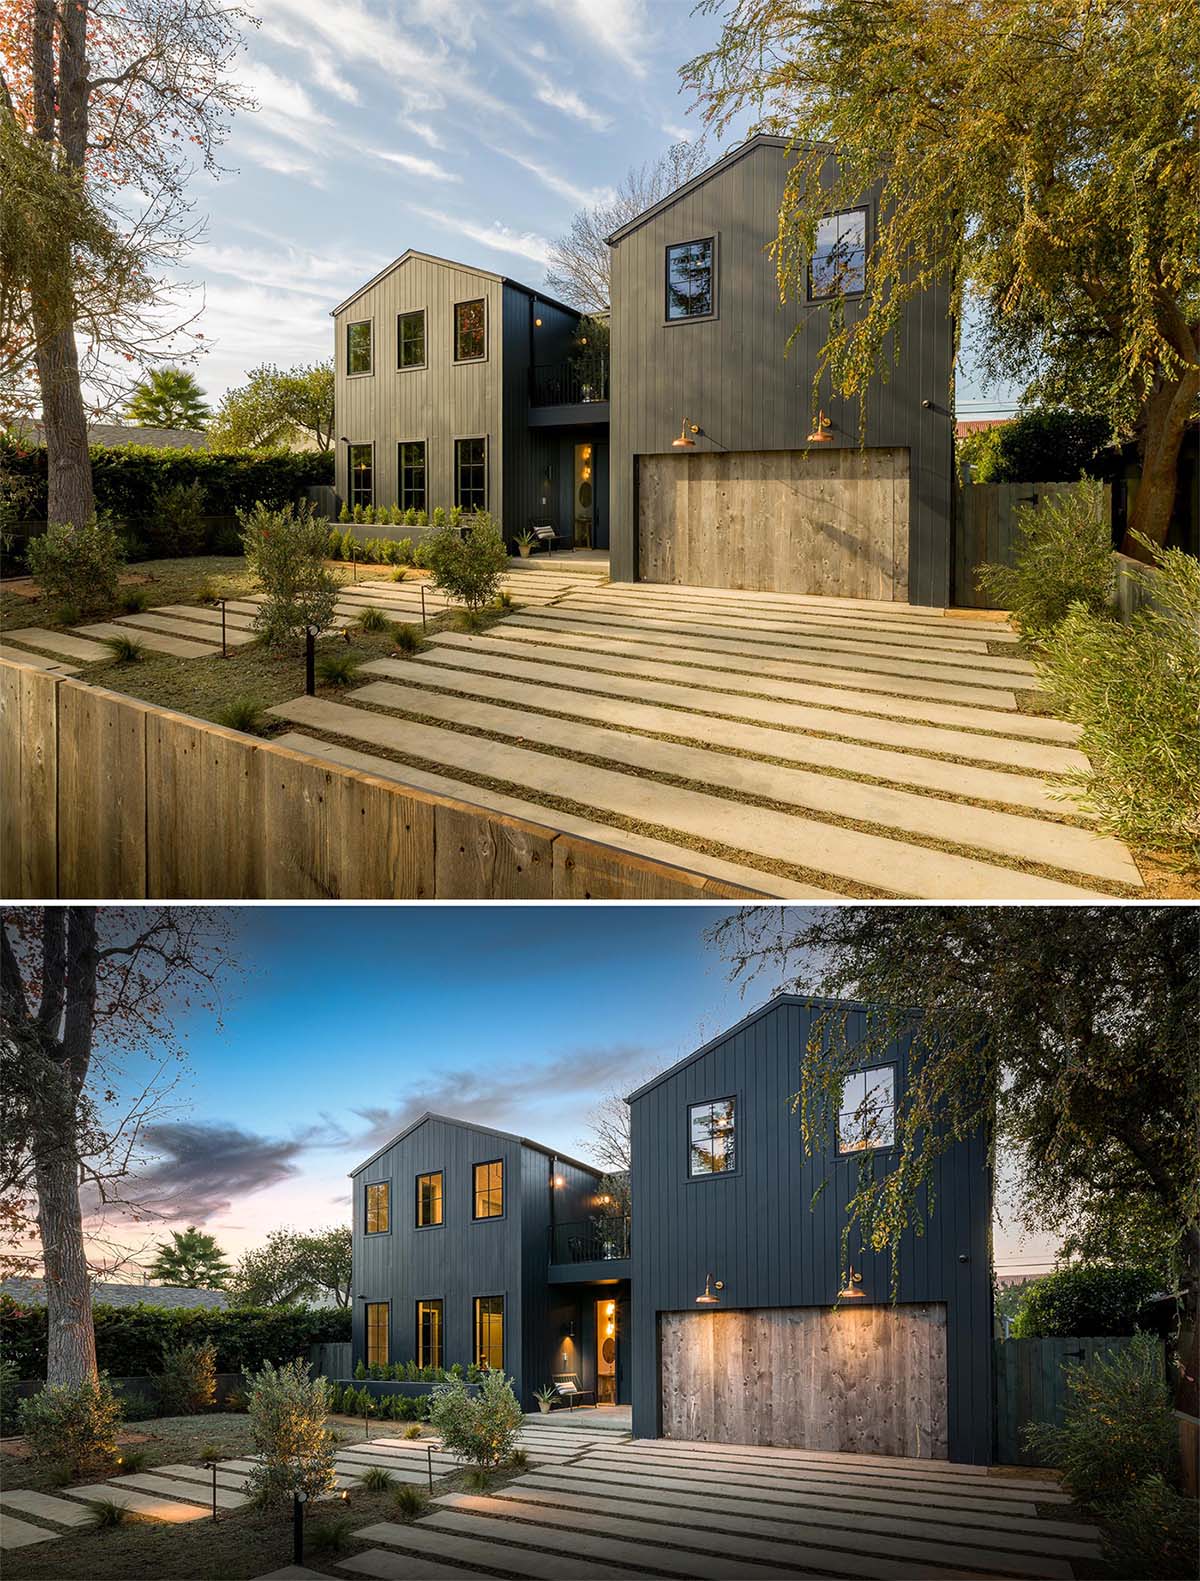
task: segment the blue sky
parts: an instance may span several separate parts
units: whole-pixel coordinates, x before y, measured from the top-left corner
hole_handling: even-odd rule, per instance
[[[565,231],[576,209],[605,196],[629,168],[655,158],[673,141],[701,135],[700,119],[679,89],[678,68],[720,34],[718,17],[693,15],[692,0],[258,0],[261,28],[251,31],[237,73],[260,107],[236,118],[222,160],[231,171],[217,182],[198,174],[192,192],[207,227],[184,272],[203,292],[190,300],[208,349],[196,372],[213,402],[263,360],[289,366],[331,355],[330,308],[408,247],[456,257],[540,286],[549,241]],[[726,138],[724,148],[740,141],[741,128]]]

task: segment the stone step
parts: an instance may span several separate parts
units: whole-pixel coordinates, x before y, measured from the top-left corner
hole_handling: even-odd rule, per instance
[[[189,1483],[197,1484],[211,1491],[213,1473],[202,1466],[198,1467],[180,1463],[156,1466],[152,1468],[154,1473],[161,1476],[179,1479]],[[246,1476],[223,1468],[218,1464],[216,1475],[218,1488],[226,1488],[235,1491],[244,1491],[246,1484]]]
[[[890,601],[763,590],[738,590],[697,586],[682,583],[624,582],[613,579],[610,584],[614,589],[644,591],[673,596],[681,601],[700,601],[713,597],[742,599],[756,607],[776,605],[828,610],[836,613],[847,610],[861,611],[883,621],[891,619],[920,619],[938,623],[949,620],[972,624],[981,623],[978,616],[936,606]]]
[[[486,1540],[459,1520],[458,1526],[444,1529],[445,1523],[455,1521],[454,1516],[439,1516],[436,1528],[429,1517],[411,1525],[383,1521],[364,1528],[354,1534],[358,1540],[389,1544],[421,1555],[518,1577],[534,1577],[549,1581],[581,1581],[612,1576],[655,1575],[664,1573],[644,1563],[632,1567],[614,1561],[606,1563],[588,1556],[576,1556],[568,1567],[560,1556],[537,1551],[537,1544],[522,1548],[511,1545],[527,1540],[510,1530],[502,1544]],[[363,1573],[383,1575],[383,1571],[372,1569]],[[341,1567],[350,1568],[349,1560]]]
[[[106,1501],[121,1504],[137,1515],[170,1523],[180,1523],[209,1518],[211,1513],[202,1506],[173,1498],[153,1497],[127,1486],[116,1486],[110,1482],[83,1486],[65,1490],[68,1495],[86,1502]]]
[[[525,677],[534,666],[516,666],[516,678],[508,678],[514,667],[499,658],[464,672],[438,664],[439,648],[419,657],[418,668],[409,661],[379,660],[363,665],[362,673],[374,673],[495,699],[522,708],[531,703],[539,710],[582,717],[612,726],[688,738],[702,744],[725,746],[733,750],[867,776],[895,784],[928,789],[1060,815],[1074,811],[1057,788],[1025,775],[972,767],[902,751],[818,738],[774,725],[728,721],[705,711],[703,698],[677,686],[674,709],[613,697],[602,679],[584,672],[580,677],[587,691],[572,690],[572,672],[544,676],[556,684],[541,686],[532,696]],[[953,752],[956,738],[949,731],[942,751]],[[503,677],[478,672],[483,667],[506,669]],[[460,662],[458,650],[450,650],[451,663]],[[722,712],[730,712],[730,699],[724,698]]]
[[[114,1486],[134,1489],[145,1492],[164,1494],[191,1503],[203,1504],[210,1509],[213,1497],[211,1487],[205,1488],[189,1480],[184,1480],[148,1472],[117,1476],[109,1479]],[[236,1509],[249,1502],[246,1495],[218,1486],[215,1497],[218,1508]]]
[[[221,612],[218,606],[174,604],[157,607],[156,612],[180,617],[204,625],[215,625],[219,631],[221,620]],[[252,630],[254,617],[252,612],[234,608],[227,604],[225,615],[227,629]]]
[[[335,1561],[338,1568],[356,1574],[381,1578],[381,1581],[457,1581],[461,1578],[487,1576],[487,1572],[422,1559],[414,1555],[395,1553],[377,1549],[372,1549],[351,1559]],[[280,1581],[284,1581],[291,1572],[282,1571],[275,1573]],[[274,1581],[273,1577],[264,1577],[259,1581]]]
[[[194,658],[211,656],[216,650],[210,643],[194,641],[145,629],[131,630],[129,626],[116,624],[110,621],[75,628],[84,635],[104,638],[136,636],[147,650],[163,653],[174,657]]]
[[[189,619],[185,620],[169,614],[163,614],[156,610],[142,612],[118,617],[121,624],[163,632],[201,642],[220,645],[220,624]],[[227,626],[226,635],[227,646],[241,646],[255,641],[255,634],[249,630]]]
[[[87,1525],[92,1519],[91,1513],[79,1504],[38,1491],[27,1489],[15,1489],[0,1493],[0,1504],[69,1527]]]
[[[498,705],[432,693],[419,687],[374,681],[352,693],[350,701],[425,715],[443,722],[539,742],[565,752],[599,758],[611,764],[689,780],[701,788],[722,787],[738,793],[875,825],[890,835],[915,834],[1091,877],[1141,887],[1140,873],[1122,843],[1091,831],[892,788],[801,770],[666,741],[626,735],[618,729],[535,716]],[[714,720],[710,734],[717,740],[719,727]],[[587,768],[580,763],[582,792]]]
[[[0,642],[0,659],[16,662],[46,672],[66,676],[73,676],[80,673],[78,666],[64,663],[60,660],[14,647],[6,643]],[[106,657],[112,657],[106,653]]]
[[[678,787],[433,726],[403,721],[346,704],[303,696],[270,711],[294,724],[402,752],[446,768],[456,768],[556,797],[708,841],[718,840],[727,847],[907,898],[955,899],[1092,898],[1093,890],[884,837]]]
[[[11,630],[4,634],[9,638],[68,658],[91,662],[110,659],[112,655],[104,645],[71,634],[37,627]]]
[[[0,1551],[12,1550],[59,1538],[64,1534],[21,1519],[17,1517],[0,1513]]]

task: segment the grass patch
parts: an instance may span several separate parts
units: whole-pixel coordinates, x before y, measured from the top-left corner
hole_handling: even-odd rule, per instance
[[[421,628],[411,623],[401,623],[394,626],[392,632],[392,639],[395,649],[403,656],[408,656],[420,651],[426,644]]]
[[[229,728],[252,734],[262,734],[266,723],[263,706],[258,698],[246,696],[234,697],[227,705],[217,711],[216,722]]]
[[[357,618],[357,630],[366,633],[389,631],[392,623],[385,611],[377,605],[368,605]]]
[[[101,639],[103,644],[111,653],[116,664],[123,665],[140,663],[145,656],[146,651],[144,643],[137,636],[121,634]]]
[[[362,1473],[359,1479],[359,1487],[364,1490],[370,1492],[386,1491],[392,1484],[392,1479],[387,1469],[383,1465],[367,1467]]]
[[[356,679],[361,661],[358,655],[351,651],[342,650],[324,653],[316,660],[316,676],[327,685],[342,687],[349,685]]]
[[[105,1530],[120,1526],[130,1521],[132,1517],[130,1509],[124,1504],[109,1498],[101,1498],[88,1502],[93,1513],[89,1525],[96,1530]]]
[[[412,1484],[402,1484],[395,1487],[392,1500],[393,1513],[397,1519],[407,1523],[414,1521],[426,1512],[429,1497],[423,1490]]]

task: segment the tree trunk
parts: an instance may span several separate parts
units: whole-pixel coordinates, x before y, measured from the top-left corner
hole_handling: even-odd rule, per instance
[[[1146,410],[1142,457],[1142,469],[1122,546],[1122,553],[1143,561],[1152,560],[1149,552],[1133,535],[1140,534],[1154,544],[1162,546],[1167,538],[1176,494],[1178,461],[1182,442],[1200,393],[1200,371],[1196,369],[1161,387],[1151,397]]]
[[[96,1377],[97,1369],[90,1275],[85,1254],[73,1132],[55,1150],[38,1153],[35,1177],[38,1205],[38,1222],[43,1251],[48,1323],[47,1384],[79,1385]],[[67,1107],[73,1118],[73,1103]]]
[[[1177,1351],[1178,1368],[1175,1379],[1175,1408],[1193,1416],[1200,1415],[1200,1292],[1200,1224],[1190,1224],[1180,1237],[1178,1255],[1181,1268],[1181,1286],[1182,1296]]]
[[[42,399],[42,416],[47,454],[48,522],[83,525],[90,520],[95,511],[86,417],[80,383],[77,348],[72,327],[54,328],[36,323],[38,373]]]

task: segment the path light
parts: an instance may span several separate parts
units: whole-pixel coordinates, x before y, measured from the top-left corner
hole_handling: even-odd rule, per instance
[[[807,436],[807,443],[832,443],[832,437],[829,431],[832,426],[831,419],[824,414],[823,410],[819,410],[818,416],[814,426],[814,430]]]
[[[838,1292],[838,1299],[865,1299],[865,1292],[861,1287],[863,1277],[861,1272],[856,1272],[851,1263],[845,1288]]]
[[[724,1290],[724,1283],[720,1280],[713,1282],[711,1274],[706,1274],[706,1282],[704,1291],[696,1297],[696,1304],[703,1305],[715,1305],[720,1304],[720,1296],[718,1292]]]
[[[217,1464],[214,1460],[204,1461],[204,1468],[211,1471],[212,1477],[212,1520],[215,1524],[218,1520],[217,1495]]]
[[[308,1494],[303,1491],[295,1491],[293,1497],[293,1562],[298,1567],[302,1566],[304,1561],[304,1517]]]
[[[699,434],[699,426],[688,422],[685,416],[681,423],[680,435],[672,441],[672,448],[693,448],[696,442],[689,434]]]

